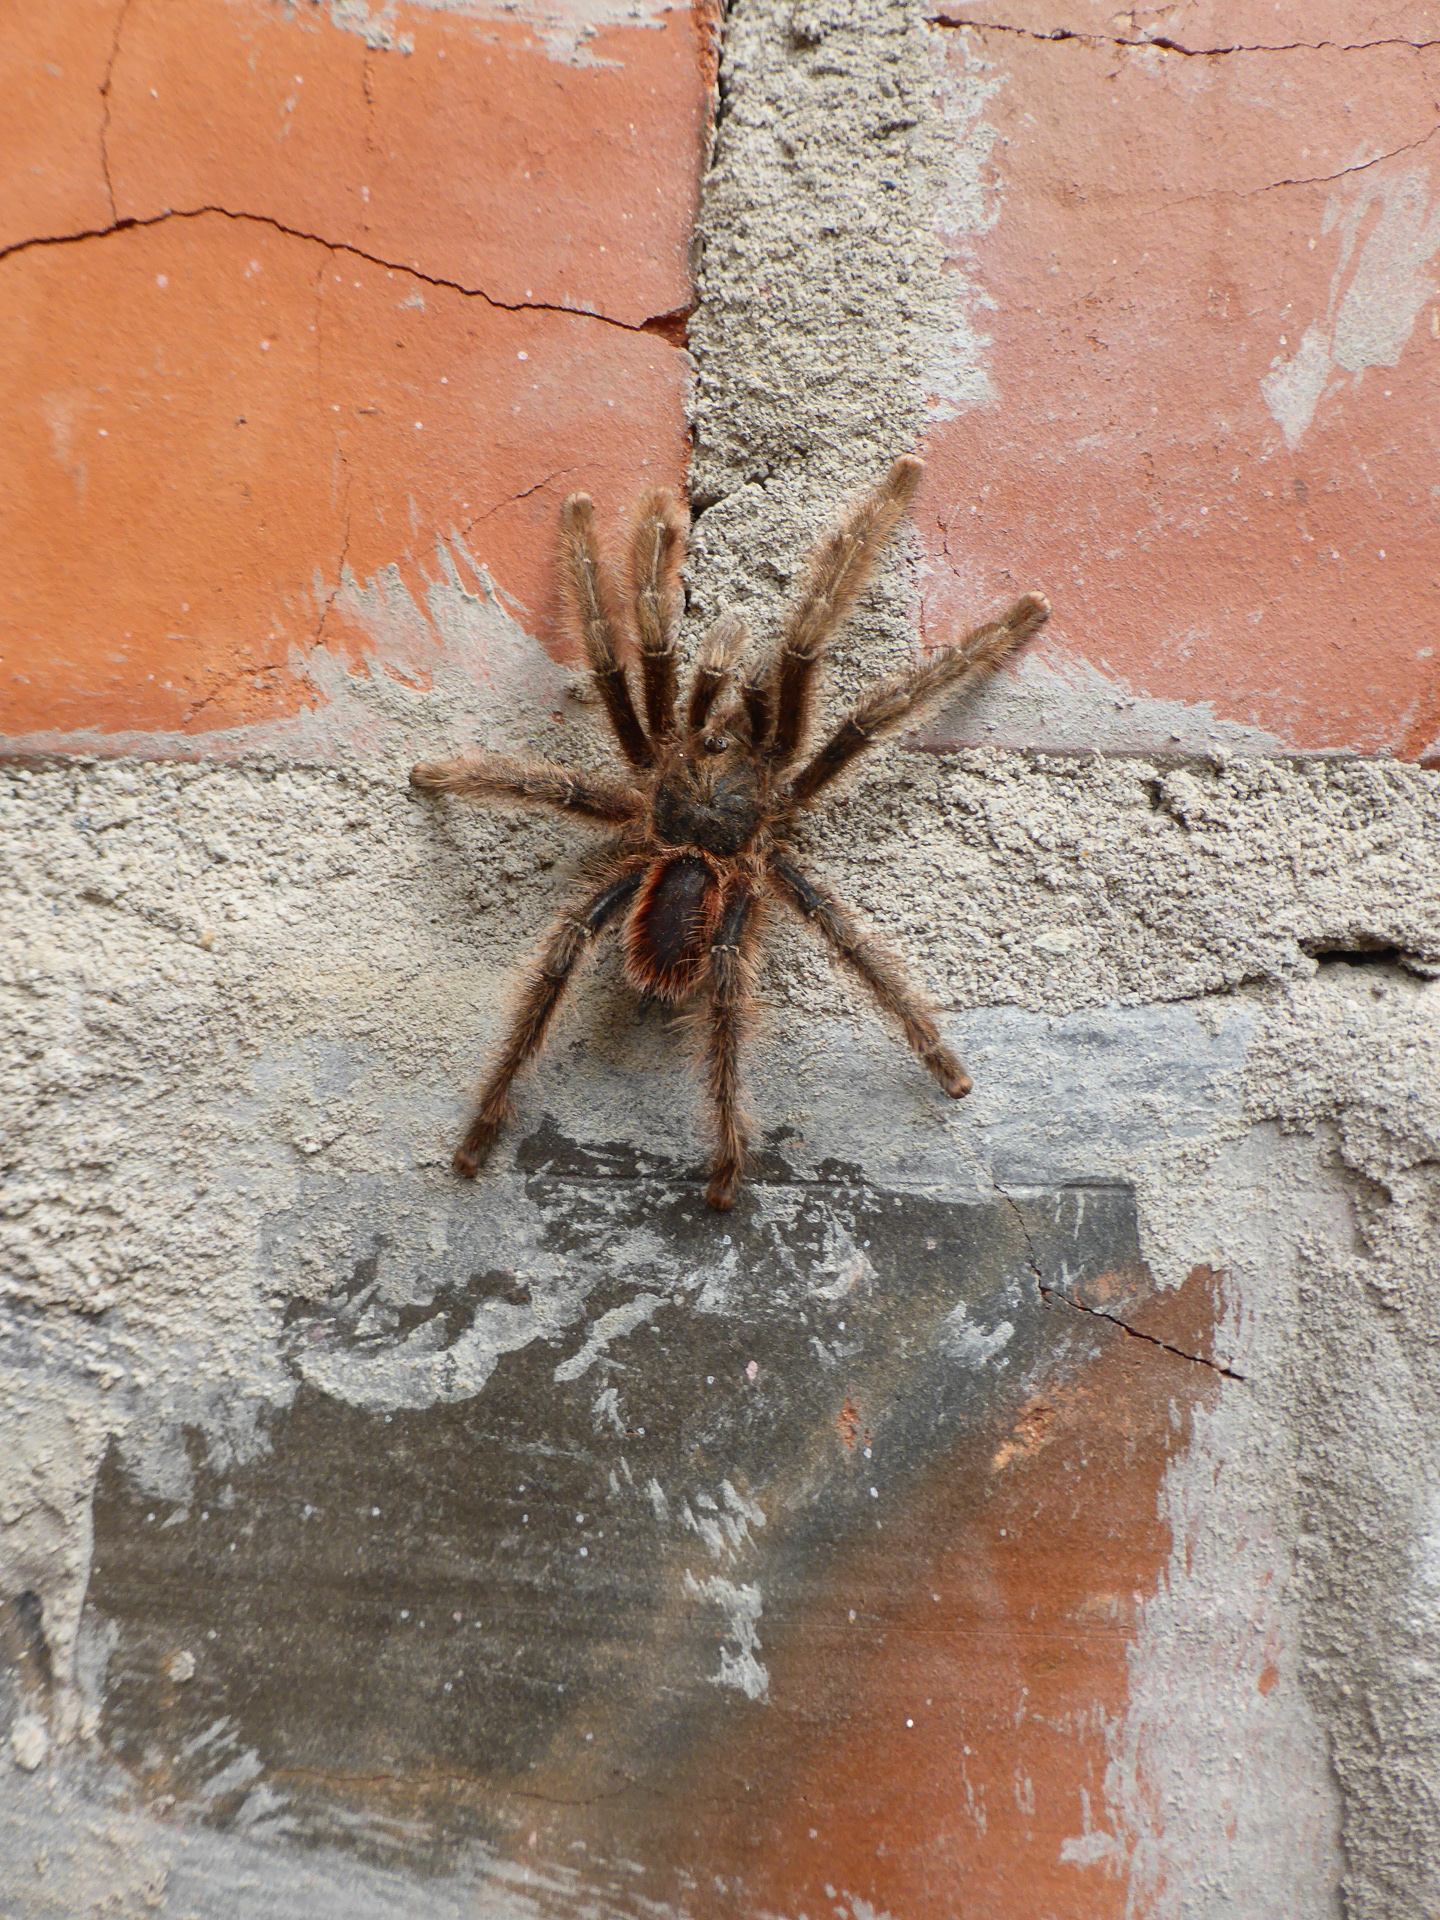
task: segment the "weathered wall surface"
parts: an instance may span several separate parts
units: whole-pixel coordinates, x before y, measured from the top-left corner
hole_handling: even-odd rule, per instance
[[[18,76],[3,186],[5,428],[5,1186],[0,1478],[0,1913],[475,1914],[1407,1916],[1440,1912],[1440,1453],[1437,1449],[1440,881],[1434,661],[1416,612],[1434,592],[1434,42],[1422,7],[1358,23],[1351,10],[956,8],[738,0],[728,12],[599,4],[158,7],[139,1],[27,13],[3,49]],[[579,883],[569,825],[424,803],[404,786],[410,760],[474,739],[599,766],[606,742],[573,674],[548,572],[557,501],[584,484],[610,517],[648,480],[689,478],[694,622],[733,604],[765,630],[818,523],[900,449],[930,458],[913,535],[856,612],[831,674],[842,693],[1028,586],[1057,610],[1017,671],[875,765],[805,827],[805,851],[914,959],[977,1086],[950,1107],[799,930],[776,918],[749,1074],[763,1149],[734,1215],[703,1207],[703,1112],[682,1036],[601,957],[483,1181],[456,1183],[448,1152],[516,969]]]

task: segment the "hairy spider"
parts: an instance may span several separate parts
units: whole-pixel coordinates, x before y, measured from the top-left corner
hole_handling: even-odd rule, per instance
[[[714,1209],[731,1209],[739,1191],[749,1138],[739,1093],[739,1053],[752,1014],[755,970],[767,899],[774,895],[812,924],[897,1021],[912,1049],[948,1095],[961,1098],[973,1084],[939,1034],[932,1008],[907,980],[903,968],[826,885],[805,871],[788,838],[792,822],[856,757],[945,691],[978,681],[1037,630],[1050,611],[1042,596],[1022,596],[1001,618],[865,693],[809,760],[795,765],[810,728],[816,667],[913,497],[923,466],[904,457],[815,549],[774,657],[726,695],[749,635],[737,616],[723,614],[705,635],[682,717],[677,707],[676,631],[687,518],[668,490],[650,490],[639,502],[628,551],[628,587],[638,645],[644,721],[637,711],[625,662],[629,647],[612,586],[599,554],[590,498],[573,494],[562,508],[562,578],[565,598],[618,744],[634,771],[624,780],[598,778],[548,763],[477,753],[411,770],[413,786],[468,799],[534,801],[616,831],[603,853],[603,884],[556,922],[529,973],[453,1164],[460,1175],[474,1177],[510,1114],[511,1083],[540,1051],[572,975],[603,932],[621,922],[628,979],[643,994],[674,1003],[706,990],[703,1057],[714,1122],[715,1152],[706,1198]]]

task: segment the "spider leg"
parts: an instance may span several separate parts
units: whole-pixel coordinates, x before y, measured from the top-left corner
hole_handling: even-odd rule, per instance
[[[631,901],[641,882],[644,865],[631,868],[612,879],[575,914],[562,917],[552,929],[541,956],[526,981],[507,1035],[480,1091],[472,1120],[453,1159],[456,1172],[472,1179],[489,1154],[510,1113],[510,1088],[515,1078],[542,1050],[552,1020],[576,966],[587,954],[600,931]]]
[[[729,679],[731,670],[749,642],[749,632],[743,620],[733,613],[726,612],[715,621],[705,635],[692,684],[687,715],[687,727],[692,738],[698,737],[703,730],[715,701]]]
[[[789,793],[791,805],[802,806],[876,740],[896,731],[910,716],[949,689],[975,683],[992,672],[1043,624],[1049,613],[1049,604],[1042,596],[1027,595],[1016,601],[1000,620],[975,629],[955,647],[939,651],[907,673],[872,687],[791,783]]]
[[[818,928],[834,950],[868,986],[883,1009],[897,1018],[913,1051],[946,1093],[957,1100],[969,1092],[973,1084],[957,1057],[943,1044],[931,1009],[907,979],[899,961],[859,926],[846,904],[830,890],[814,881],[786,856],[777,852],[771,854],[767,868],[776,891]]]
[[[748,1148],[748,1125],[740,1105],[739,1053],[749,1023],[753,1001],[753,954],[759,929],[756,897],[749,884],[743,881],[726,905],[710,949],[710,993],[705,1050],[707,1086],[713,1109],[717,1145],[705,1198],[713,1209],[724,1211],[735,1206]]]
[[[813,671],[831,637],[842,623],[869,576],[881,549],[894,531],[914,495],[924,464],[910,455],[894,462],[885,480],[851,510],[831,535],[817,546],[810,557],[799,600],[785,624],[779,656],[770,673],[768,684],[774,709],[773,731],[763,747],[773,764],[783,766],[792,760],[805,734],[811,716]]]
[[[598,690],[623,753],[636,766],[649,766],[653,760],[652,747],[637,717],[617,638],[620,630],[610,585],[601,563],[593,518],[593,503],[586,494],[574,494],[562,506],[562,588],[567,607],[581,640]]]
[[[773,724],[774,712],[770,687],[764,680],[749,678],[741,686],[741,699],[746,714],[751,742],[757,751],[763,753]]]
[[[630,580],[638,634],[648,731],[655,744],[674,735],[676,682],[675,632],[680,604],[680,569],[684,561],[687,518],[669,490],[656,488],[643,494],[632,529],[630,552]]]
[[[627,824],[644,811],[644,798],[632,788],[543,761],[523,761],[478,751],[442,763],[422,763],[411,769],[410,784],[416,788],[471,800],[515,799],[536,801],[595,820],[612,824]]]

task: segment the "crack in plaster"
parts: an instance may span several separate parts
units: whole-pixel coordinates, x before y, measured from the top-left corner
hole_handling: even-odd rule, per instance
[[[211,205],[192,208],[170,209],[152,216],[117,219],[112,225],[64,234],[30,237],[0,249],[0,260],[35,248],[66,246],[106,238],[135,229],[150,229],[174,220],[193,220],[215,215],[240,224],[262,225],[286,237],[322,246],[333,254],[346,255],[391,272],[399,272],[434,287],[454,291],[467,298],[479,299],[493,310],[511,312],[553,312],[596,321],[630,332],[646,332],[669,341],[677,320],[694,310],[674,309],[633,323],[596,310],[534,300],[504,302],[482,289],[429,273],[418,267],[372,254],[352,244],[287,226],[275,217]]]
[[[994,1182],[995,1189],[1012,1211],[1027,1248],[1027,1262],[1034,1277],[1039,1295],[1047,1305],[1055,1298],[1076,1311],[1108,1322],[1133,1339],[1147,1343],[1186,1361],[1206,1367],[1227,1378],[1244,1383],[1245,1376],[1207,1357],[1178,1348],[1154,1335],[1136,1329],[1116,1315],[1080,1302],[1056,1288],[1047,1285],[1043,1278],[1024,1216],[1016,1201],[1005,1188]]]
[[[332,452],[336,471],[344,473],[343,529],[340,553],[335,572],[335,585],[326,594],[322,580],[317,579],[317,593],[323,597],[323,604],[313,643],[317,649],[322,645],[327,622],[336,597],[342,588],[351,539],[351,500],[353,477],[342,446],[340,429],[332,424]],[[316,392],[315,404],[318,412],[324,413],[324,268],[317,267],[314,291],[314,317]]]
[[[1147,50],[1152,48],[1189,58],[1213,58],[1233,55],[1321,51],[1358,52],[1396,46],[1423,53],[1440,45],[1440,40],[1414,41],[1398,36],[1357,43],[1322,42],[1244,43],[1212,47],[1190,47],[1162,35],[1134,39],[1088,33],[1082,30],[1058,27],[1045,34],[1034,29],[991,21],[958,19],[942,16],[930,16],[926,24],[944,29],[999,32],[1044,43],[1080,42],[1089,45]]]
[[[337,447],[337,457],[345,474],[344,524],[340,553],[335,572],[335,584],[328,592],[315,633],[314,644],[318,649],[323,643],[325,629],[336,598],[342,589],[350,546],[351,534],[351,497],[353,478],[343,451]]]
[[[1204,1356],[1178,1348],[1156,1336],[1139,1331],[1115,1315],[1098,1308],[1088,1306],[1055,1289],[1041,1284],[1039,1291],[1047,1303],[1055,1297],[1076,1311],[1104,1320],[1117,1327],[1131,1338],[1145,1342],[1184,1360],[1207,1367],[1229,1379],[1244,1383],[1246,1376]]]

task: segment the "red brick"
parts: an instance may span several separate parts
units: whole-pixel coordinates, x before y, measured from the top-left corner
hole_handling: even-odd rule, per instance
[[[414,5],[385,10],[393,40],[411,50],[372,50],[358,31],[340,31],[325,12],[246,1],[178,11],[166,0],[137,0],[127,15],[112,88],[109,149],[119,215],[150,220],[168,209],[218,208],[249,213],[474,290],[506,306],[557,305],[601,313],[633,326],[690,304],[687,254],[707,117],[702,38],[688,10],[669,12],[648,26],[604,29],[586,44],[587,64],[569,65],[546,48],[542,29],[521,17],[472,19]]]
[[[501,312],[479,299],[215,213],[13,258],[6,265],[8,356],[24,403],[0,416],[0,543],[11,557],[0,729],[13,736],[49,729],[161,729],[200,733],[292,712],[314,696],[300,666],[316,640],[343,562],[361,581],[396,563],[418,596],[441,536],[457,531],[534,631],[556,641],[551,580],[558,500],[582,483],[602,498],[630,499],[644,474],[675,480],[683,470],[686,360],[661,338],[566,314]],[[387,664],[424,677],[434,653],[423,621],[414,623],[410,653]],[[339,607],[325,624],[324,645],[358,659],[370,636],[347,634]]]
[[[1440,572],[1433,476],[1440,447],[1433,400],[1440,328],[1429,261],[1440,246],[1440,218],[1419,144],[1432,133],[1440,50],[1385,43],[1359,52],[1332,47],[1203,59],[1101,39],[1051,42],[1022,33],[957,31],[945,38],[957,76],[979,58],[997,87],[979,117],[992,127],[993,225],[954,241],[954,257],[987,303],[976,311],[995,402],[935,426],[920,522],[933,560],[928,622],[941,630],[1018,586],[1044,585],[1057,608],[1044,645],[1051,664],[1091,663],[1127,693],[1213,705],[1219,716],[1264,729],[1285,746],[1424,754],[1440,743],[1440,678],[1419,608],[1434,603]],[[1312,407],[1304,397],[1304,367],[1321,369]]]
[[[304,660],[318,640],[355,664],[376,637],[347,631],[334,594],[342,562],[362,582],[395,565],[418,597],[442,539],[458,532],[527,628],[558,648],[551,578],[558,500],[582,485],[604,501],[628,501],[646,480],[683,478],[688,363],[667,320],[691,301],[687,257],[708,107],[710,43],[704,14],[683,9],[595,35],[583,64],[566,64],[522,18],[478,21],[405,5],[384,10],[396,47],[378,51],[320,10],[239,1],[185,9],[132,0],[116,42],[116,10],[73,3],[12,40],[7,57],[29,67],[61,52],[65,107],[11,127],[29,170],[7,204],[14,237],[40,239],[110,224],[100,159],[101,86],[114,54],[106,139],[117,217],[142,224],[70,244],[22,248],[0,264],[0,363],[10,397],[0,419],[0,538],[9,559],[0,638],[0,734],[90,745],[147,731],[195,735],[286,715],[316,699]],[[436,645],[422,617],[384,655],[390,670],[425,680]]]
[[[929,1476],[869,1548],[847,1555],[780,1644],[765,1643],[772,1699],[801,1704],[782,1720],[771,1710],[691,1762],[665,1820],[677,1861],[693,1879],[696,1914],[730,1913],[739,1887],[754,1911],[830,1912],[829,1887],[908,1920],[1009,1920],[1031,1912],[1057,1920],[1107,1920],[1128,1913],[1126,1885],[1103,1856],[1080,1860],[1064,1843],[1107,1828],[1108,1737],[1129,1706],[1131,1650],[1174,1545],[1161,1498],[1166,1467],[1187,1452],[1196,1409],[1212,1404],[1221,1379],[1198,1361],[1209,1357],[1218,1305],[1215,1275],[1202,1266],[1175,1293],[1157,1294],[1143,1269],[1095,1285],[1156,1321],[1177,1352],[1094,1319],[1102,1350],[1087,1371],[1040,1388],[1006,1430],[962,1445]]]
[[[103,165],[102,140],[106,104],[103,92],[124,0],[50,0],[39,6],[28,0],[0,0],[0,100],[5,101],[0,123],[0,251],[30,239],[97,230],[113,218]]]

